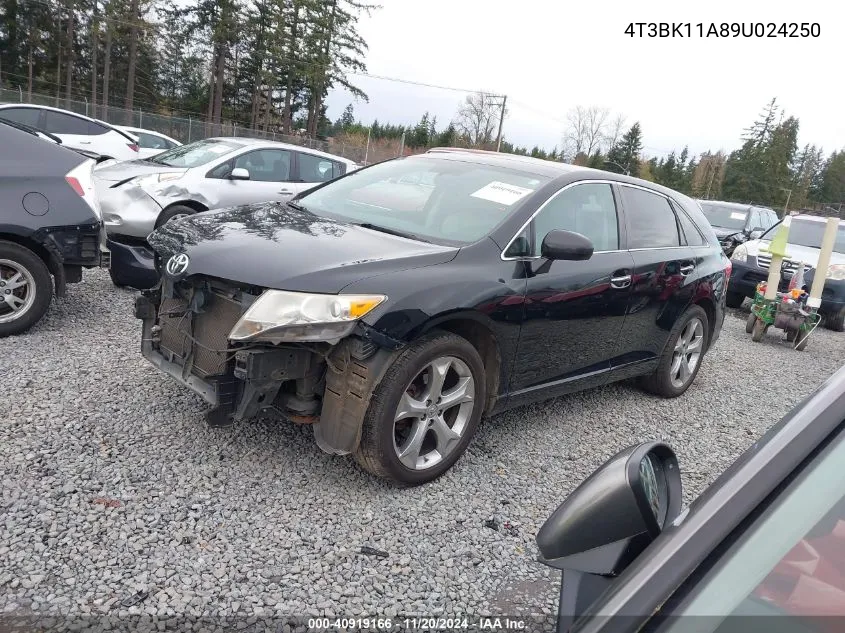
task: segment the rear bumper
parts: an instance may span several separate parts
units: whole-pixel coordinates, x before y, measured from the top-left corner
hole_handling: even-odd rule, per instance
[[[158,282],[159,276],[155,268],[155,252],[146,244],[131,244],[121,241],[117,238],[108,238],[107,243],[108,249],[111,253],[111,270],[114,279],[117,283],[139,289],[146,289],[154,287]]]
[[[753,297],[758,283],[767,280],[769,271],[754,264],[743,262],[732,261],[733,267],[729,284],[729,291],[738,293],[748,297]],[[823,313],[835,312],[845,306],[845,281],[827,279],[822,294],[822,299],[819,311]],[[811,272],[805,276],[805,288],[810,289],[815,274]],[[785,290],[789,282],[782,278],[780,284],[780,290]]]
[[[104,267],[108,268],[110,263],[110,254],[105,245],[105,232],[99,221],[88,225],[78,225],[54,227],[48,227],[41,229],[33,236],[36,241],[40,243],[52,254],[59,265],[83,267],[87,268]]]

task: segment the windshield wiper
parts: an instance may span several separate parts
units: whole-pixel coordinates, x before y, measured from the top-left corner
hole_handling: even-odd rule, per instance
[[[381,232],[422,242],[431,243],[430,241],[422,238],[415,234],[393,229],[370,223],[353,223],[354,226]]]
[[[292,200],[288,200],[287,202],[286,200],[286,205],[298,211],[303,211],[307,212],[308,210],[307,208],[297,202],[296,202]]]

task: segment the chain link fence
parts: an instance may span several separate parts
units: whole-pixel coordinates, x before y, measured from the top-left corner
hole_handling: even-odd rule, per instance
[[[236,137],[255,138],[277,141],[326,152],[343,157],[361,164],[370,164],[407,154],[399,141],[373,143],[363,139],[342,137],[320,140],[297,134],[281,134],[271,130],[266,131],[241,125],[234,121],[225,121],[221,123],[210,123],[200,116],[173,116],[139,109],[128,110],[118,107],[98,105],[94,106],[87,101],[72,100],[41,94],[29,94],[23,89],[0,89],[0,104],[26,103],[60,108],[104,121],[113,125],[122,125],[140,128],[161,133],[184,143],[188,143],[212,137]]]

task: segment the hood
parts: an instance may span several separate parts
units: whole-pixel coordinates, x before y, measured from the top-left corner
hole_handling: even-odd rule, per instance
[[[137,160],[124,161],[109,163],[104,163],[95,170],[94,174],[96,179],[107,182],[116,182],[139,176],[160,173],[185,172],[187,168],[181,167],[170,167],[150,162],[143,159],[135,159]]]
[[[720,227],[712,226],[714,232],[719,240],[722,240],[726,238],[737,234],[741,234],[742,230]]]
[[[279,203],[270,202],[210,211],[170,221],[150,235],[148,241],[159,254],[164,265],[173,254],[186,253],[190,261],[180,277],[199,274],[265,288],[323,293],[337,293],[351,283],[376,275],[444,263],[454,258],[460,249],[453,247],[436,245],[379,232],[323,217]]]
[[[786,251],[789,259],[796,261],[803,261],[805,264],[814,268],[817,266],[820,253],[820,248],[795,245],[788,243]],[[764,244],[767,248],[770,243],[768,240],[754,240],[746,243],[749,255],[756,257],[760,252],[760,247]],[[845,264],[845,254],[837,252],[832,252],[830,262],[832,264]],[[761,254],[767,254],[765,250]]]

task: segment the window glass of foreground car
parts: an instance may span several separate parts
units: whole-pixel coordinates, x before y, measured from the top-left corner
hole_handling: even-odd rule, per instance
[[[506,219],[519,203],[547,181],[546,177],[517,170],[476,163],[429,157],[414,157],[377,164],[359,171],[308,193],[298,201],[313,214],[358,224],[365,224],[419,237],[428,241],[460,245],[478,241]]]
[[[769,506],[763,509],[731,544],[712,555],[705,571],[699,572],[688,584],[690,588],[667,609],[671,618],[658,629],[661,633],[742,631],[749,623],[749,616],[793,616],[785,620],[766,618],[768,631],[815,631],[819,633],[831,633],[845,630],[845,467],[845,437],[841,432],[833,443],[813,457],[803,472],[783,489]]]
[[[208,139],[177,147],[147,159],[147,161],[173,167],[193,168],[206,164],[244,146],[239,143],[226,140]]]

